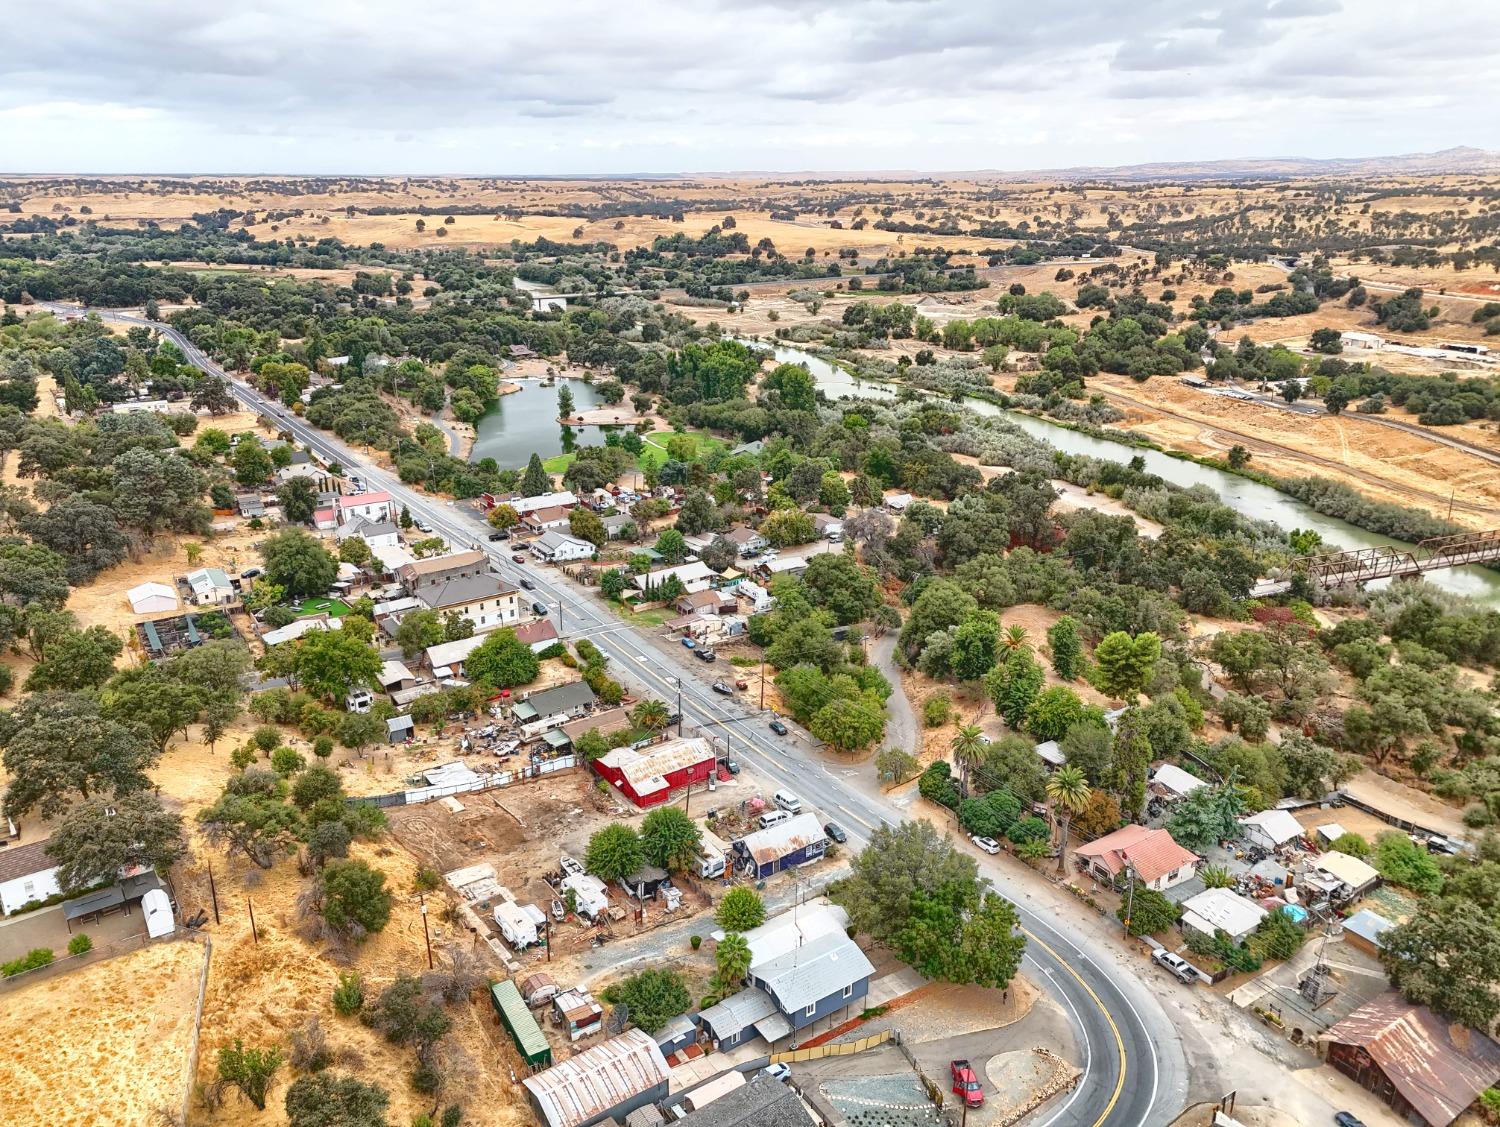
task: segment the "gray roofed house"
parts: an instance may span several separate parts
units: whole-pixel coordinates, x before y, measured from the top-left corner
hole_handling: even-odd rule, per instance
[[[390,521],[372,520],[363,516],[354,518],[342,525],[334,531],[335,541],[342,542],[353,537],[358,537],[372,543],[383,541],[393,543],[399,541],[399,527]]]
[[[532,693],[514,706],[514,715],[523,723],[565,714],[574,717],[582,715],[597,700],[593,691],[584,681],[576,681]]]
[[[774,998],[781,1012],[792,1020],[794,1028],[800,1028],[833,1009],[863,997],[874,968],[858,945],[844,933],[834,932],[822,936],[802,946],[752,968],[751,979]]]
[[[729,1048],[756,1035],[756,1024],[778,1015],[776,1003],[766,992],[752,987],[740,991],[695,1015],[695,1020],[721,1048]]]
[[[515,588],[495,575],[487,573],[478,575],[456,577],[424,588],[418,596],[430,609],[436,610],[465,605],[483,599],[514,592]]]
[[[812,1127],[816,1122],[795,1090],[780,1080],[764,1074],[756,1074],[743,1086],[719,1096],[700,1109],[692,1112],[676,1122],[693,1127]]]

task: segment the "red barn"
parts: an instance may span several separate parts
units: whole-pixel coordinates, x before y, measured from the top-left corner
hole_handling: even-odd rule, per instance
[[[616,748],[593,762],[593,769],[639,807],[644,808],[666,802],[673,790],[695,783],[706,783],[715,769],[716,756],[708,740],[703,737],[673,740],[640,749],[626,747]]]

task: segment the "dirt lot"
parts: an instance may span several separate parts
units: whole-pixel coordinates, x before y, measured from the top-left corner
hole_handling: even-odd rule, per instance
[[[16,991],[5,996],[0,1029],[0,1122],[45,1122],[63,1127],[88,1127],[103,1121],[134,1126],[149,1123],[157,1109],[180,1110],[188,1079],[187,1073],[205,946],[190,940],[155,944]]]

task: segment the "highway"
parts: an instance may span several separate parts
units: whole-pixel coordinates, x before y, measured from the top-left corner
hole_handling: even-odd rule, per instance
[[[791,735],[781,739],[767,729],[767,716],[733,698],[716,695],[708,684],[718,667],[693,659],[685,648],[645,634],[615,616],[592,592],[550,569],[517,564],[486,540],[490,528],[475,512],[410,488],[328,433],[319,430],[222,369],[171,326],[120,313],[90,309],[104,320],[155,328],[181,348],[192,365],[226,380],[245,407],[268,417],[325,461],[358,470],[371,490],[383,490],[459,548],[477,544],[489,555],[497,572],[511,582],[529,578],[536,596],[558,610],[565,639],[589,638],[610,660],[610,673],[632,690],[680,703],[684,724],[728,742],[729,752],[771,784],[792,791],[847,831],[851,850],[860,848],[879,825],[900,822],[903,810],[877,791],[870,766],[843,766],[813,738],[790,723]],[[1026,973],[1056,999],[1071,1017],[1082,1079],[1060,1105],[1035,1117],[1038,1127],[1133,1127],[1169,1123],[1184,1107],[1190,1077],[1179,1033],[1158,999],[1161,984],[1146,984],[1118,962],[1118,950],[1093,939],[1066,918],[1049,918],[1025,907],[1029,894],[1010,868],[1016,862],[976,854],[982,876],[1016,905],[1028,939]],[[76,316],[78,307],[39,303],[40,307]],[[1203,1087],[1207,1077],[1193,1076],[1195,1087]],[[707,793],[691,801],[712,804]]]

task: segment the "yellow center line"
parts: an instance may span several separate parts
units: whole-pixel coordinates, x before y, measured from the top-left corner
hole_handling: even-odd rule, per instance
[[[1099,1127],[1108,1119],[1122,1092],[1127,1070],[1127,1055],[1123,1041],[1114,1019],[1097,994],[1084,978],[1050,946],[1028,931],[1021,929],[1024,935],[1047,951],[1088,993],[1098,1007],[1108,1023],[1116,1043],[1120,1059],[1120,1070],[1116,1085],[1107,1105],[1092,1127]]]

